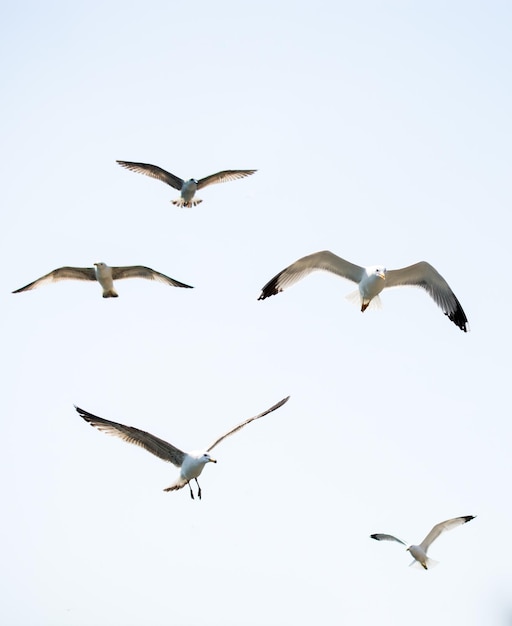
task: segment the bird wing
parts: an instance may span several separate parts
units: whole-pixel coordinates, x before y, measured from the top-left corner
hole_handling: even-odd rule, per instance
[[[129,162],[117,160],[116,162],[123,167],[132,171],[146,175],[162,181],[174,188],[178,190],[182,188],[184,181],[180,178],[165,170],[157,166],[149,164],[133,162]]]
[[[288,396],[277,403],[270,408],[263,412],[257,415],[246,420],[230,430],[217,439],[213,444],[211,444],[207,450],[208,453],[213,449],[226,438],[238,431],[244,427],[251,422],[260,418],[274,411],[279,408],[287,402],[290,396]]]
[[[125,266],[121,267],[112,267],[112,278],[116,280],[128,278],[143,278],[151,280],[156,280],[172,286],[186,288],[194,288],[191,286],[180,282],[154,270],[148,267],[142,266]]]
[[[61,267],[50,272],[25,286],[14,291],[11,293],[17,293],[29,290],[50,282],[55,282],[66,279],[87,280],[96,280],[96,277],[94,268],[64,267]]]
[[[198,180],[197,185],[197,190],[205,187],[208,185],[230,181],[246,177],[256,172],[258,170],[225,170],[208,176]]]
[[[394,541],[402,544],[407,546],[408,544],[401,540],[391,535],[387,534],[382,534],[376,533],[378,534],[374,534],[370,535],[370,537],[376,540],[381,541],[383,540],[388,541]]]
[[[364,268],[347,261],[329,251],[321,251],[301,258],[283,270],[273,278],[262,288],[262,292],[258,299],[261,300],[281,292],[285,288],[292,285],[312,272],[318,270],[323,270],[331,272],[354,282],[359,283],[363,276],[364,272]]]
[[[171,463],[180,468],[183,463],[185,453],[164,440],[160,439],[149,433],[139,429],[104,419],[75,406],[75,408],[82,418],[93,426],[106,433],[112,435],[119,437],[125,441],[139,446],[143,448],[162,459]]]
[[[426,262],[420,262],[410,266],[396,270],[388,270],[386,276],[386,287],[406,285],[419,286],[426,290],[436,303],[450,319],[454,323],[466,333],[468,329],[468,321],[460,303],[446,281],[437,271],[433,266]]]
[[[464,516],[450,519],[440,523],[436,524],[425,538],[421,543],[420,546],[424,551],[426,553],[428,549],[432,542],[436,540],[442,532],[449,530],[466,523],[471,520],[476,516]]]

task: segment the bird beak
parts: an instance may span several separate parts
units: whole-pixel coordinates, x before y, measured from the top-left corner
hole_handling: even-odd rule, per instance
[[[93,263],[94,266],[98,266],[99,263]]]
[[[378,272],[377,274],[381,279],[385,279],[386,277],[385,273],[383,272]]]
[[[217,460],[212,458],[211,459],[210,457],[209,462],[217,463]]]

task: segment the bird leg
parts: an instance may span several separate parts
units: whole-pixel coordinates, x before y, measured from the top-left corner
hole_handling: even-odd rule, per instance
[[[192,488],[189,482],[187,480],[187,485],[189,486],[190,494],[191,498],[194,499],[194,495],[192,489]]]
[[[197,479],[196,477],[195,481],[197,485],[198,489],[198,498],[201,499],[201,488],[197,480]]]

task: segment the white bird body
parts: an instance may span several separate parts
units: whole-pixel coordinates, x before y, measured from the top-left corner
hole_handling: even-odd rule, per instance
[[[174,483],[163,491],[171,491],[180,489],[191,481],[198,478],[202,472],[206,464],[210,462],[217,463],[215,459],[211,458],[209,454],[205,452],[192,452],[184,454],[183,462],[180,469],[180,476]]]
[[[197,480],[207,463],[218,463],[210,455],[211,450],[224,440],[250,423],[276,410],[288,401],[288,396],[263,412],[242,422],[221,436],[204,451],[184,452],[168,442],[145,431],[101,418],[90,413],[76,406],[75,409],[84,420],[99,430],[118,437],[129,443],[136,444],[162,459],[180,468],[180,473],[178,479],[168,487],[163,490],[167,492],[178,490],[187,485],[189,486],[191,498],[194,499],[190,481],[195,479],[198,489],[198,496],[201,500],[201,489]]]
[[[103,298],[112,297],[118,297],[118,293],[114,290],[113,281],[112,268],[103,262],[97,262],[99,263],[94,263],[96,280],[97,280],[103,289]]]
[[[193,202],[191,202],[194,197],[197,190],[197,180],[193,179],[188,179],[190,180],[184,182],[180,193],[181,197],[181,201],[177,200],[172,201],[173,204],[180,206],[195,206],[203,200],[198,199]]]
[[[161,181],[180,191],[180,198],[176,200],[171,200],[172,204],[181,207],[191,207],[196,206],[203,201],[194,197],[197,190],[212,184],[230,181],[246,177],[256,172],[258,170],[224,170],[200,179],[193,178],[185,180],[157,166],[150,164],[117,160],[118,164],[125,168],[135,172],[140,173]]]
[[[470,515],[450,519],[435,525],[422,542],[418,545],[412,544],[408,546],[404,541],[392,535],[380,533],[370,535],[371,538],[380,541],[394,541],[406,546],[414,560],[410,565],[418,565],[422,567],[426,570],[431,568],[438,563],[427,556],[427,552],[430,546],[439,536],[442,532],[447,531],[471,521],[475,516]]]
[[[184,288],[192,288],[191,286],[180,282],[150,268],[145,266],[128,266],[112,267],[103,262],[95,263],[93,268],[73,267],[62,267],[54,270],[23,287],[12,292],[17,293],[30,290],[50,282],[55,282],[66,279],[79,280],[94,281],[98,281],[103,290],[103,298],[118,297],[118,294],[114,288],[114,280],[118,280],[128,278],[142,278],[162,282],[172,286]]]
[[[358,284],[359,300],[363,313],[373,300],[378,304],[380,292],[387,287],[406,285],[422,287],[434,300],[452,322],[466,333],[468,329],[467,318],[458,300],[446,281],[433,266],[424,261],[396,270],[388,270],[384,267],[379,265],[365,267],[354,264],[328,251],[321,251],[301,258],[280,272],[264,286],[258,299],[262,300],[270,296],[275,295],[297,282],[314,271],[321,270],[328,271]],[[349,294],[351,300],[354,294]]]
[[[363,275],[358,285],[361,305],[363,311],[367,308],[372,300],[378,297],[379,293],[386,287],[386,270],[380,266],[365,267]]]
[[[410,545],[407,549],[413,557],[414,561],[409,565],[413,566],[417,564],[421,565],[425,570],[430,569],[439,563],[438,562],[428,557],[425,550],[419,545]]]

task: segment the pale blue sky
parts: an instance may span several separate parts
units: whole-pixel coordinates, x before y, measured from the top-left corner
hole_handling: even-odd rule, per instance
[[[6,3],[0,8],[2,70],[2,275],[4,414],[1,424],[3,505],[0,622],[12,625],[308,625],[312,623],[393,626],[510,624],[512,617],[510,550],[510,379],[509,280],[512,10],[506,2],[202,2]],[[461,333],[420,289],[389,290],[382,295],[383,309],[362,314],[344,298],[355,286],[334,276],[317,274],[272,299],[257,301],[261,288],[273,275],[298,258],[324,248],[362,266],[381,263],[392,269],[427,259],[446,277],[469,317],[471,333]],[[203,501],[192,501],[187,491],[163,493],[178,471],[150,454],[93,430],[74,412],[73,403],[106,418],[143,428],[185,449],[199,448],[233,425],[288,395],[290,403],[222,443],[202,477]],[[90,266],[98,260],[114,265],[144,264],[195,287],[186,291],[144,281],[120,281],[118,299],[103,300],[97,284],[64,282],[13,296],[11,291],[62,265]],[[190,210],[174,208],[175,189],[118,167],[116,159],[154,163],[184,178],[202,177],[222,169],[259,169],[253,177],[201,190],[202,205]],[[477,519],[437,540],[429,552],[441,564],[429,573],[408,568],[410,557],[399,545],[373,542],[368,535],[384,531],[416,543],[440,520],[471,513]]]

